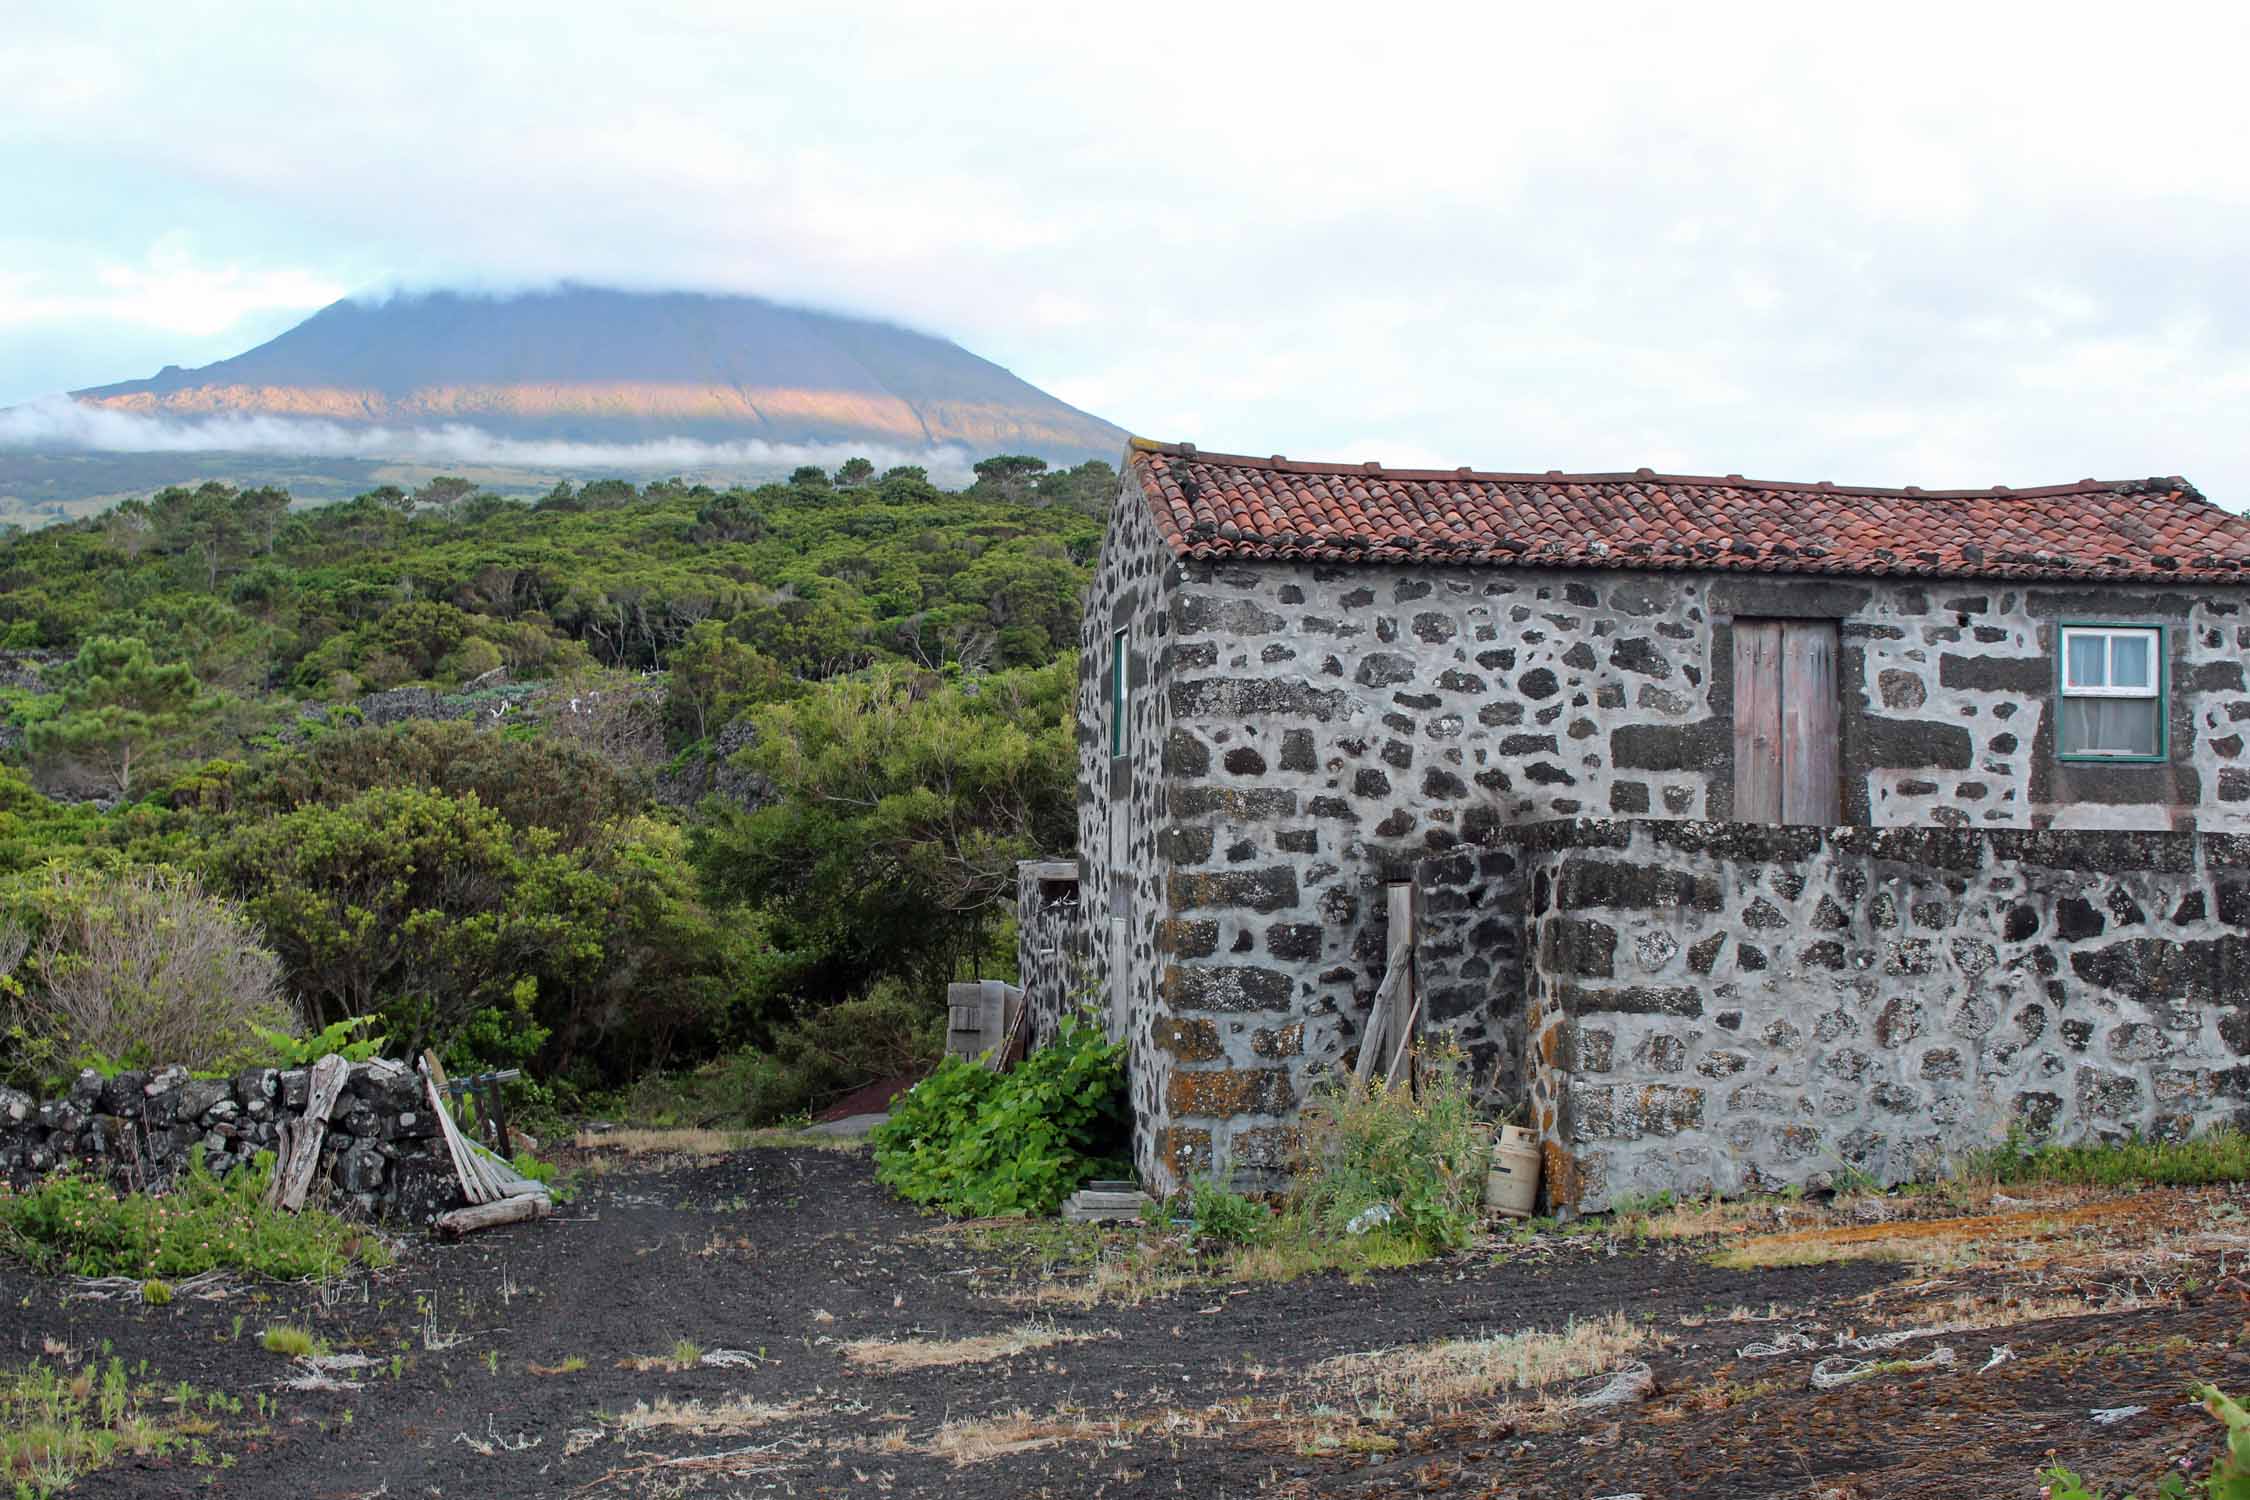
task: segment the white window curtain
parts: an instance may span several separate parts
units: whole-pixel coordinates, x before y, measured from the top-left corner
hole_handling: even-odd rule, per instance
[[[2061,742],[2064,753],[2152,756],[2159,752],[2159,700],[2152,698],[2065,697],[2062,702]]]

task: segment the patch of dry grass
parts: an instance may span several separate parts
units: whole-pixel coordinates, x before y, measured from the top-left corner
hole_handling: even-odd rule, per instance
[[[1685,1203],[1640,1219],[1636,1232],[1649,1238],[1666,1240],[1736,1235],[1754,1228],[1763,1229],[1787,1219],[1793,1206],[1755,1200],[1737,1201],[1709,1199]]]
[[[1951,1268],[1992,1260],[2025,1258],[2025,1247],[2085,1233],[2143,1211],[2131,1198],[2115,1198],[2065,1207],[2043,1206],[1963,1217],[1895,1220],[1870,1224],[1849,1224],[1754,1237],[1710,1257],[1710,1264],[1721,1269],[1757,1269],[1863,1260],[1902,1261],[1926,1268]]]
[[[1011,1413],[944,1423],[922,1450],[962,1467],[1094,1435],[1084,1418],[1039,1417],[1020,1407]]]
[[[666,1430],[699,1435],[719,1435],[745,1432],[798,1414],[802,1403],[772,1404],[741,1396],[713,1402],[664,1398],[653,1403],[639,1403],[613,1420],[616,1425],[628,1431]]]
[[[1191,1275],[1157,1255],[1138,1249],[1127,1255],[1102,1259],[1083,1277],[1045,1277],[1028,1288],[1009,1292],[1001,1299],[1013,1305],[1090,1307],[1106,1303],[1132,1306],[1175,1293],[1208,1279]]]
[[[1460,1339],[1332,1357],[1314,1365],[1314,1373],[1338,1384],[1358,1398],[1376,1397],[1393,1406],[1409,1404],[1441,1409],[1483,1399],[1503,1390],[1534,1388],[1610,1370],[1649,1344],[1652,1335],[1616,1311],[1593,1319],[1572,1321],[1560,1332],[1533,1331],[1475,1339]]]
[[[1968,1265],[1975,1257],[1968,1241],[1924,1239],[1908,1240],[1815,1241],[1789,1244],[1748,1243],[1710,1255],[1709,1264],[1721,1270],[1751,1270],[1833,1264],[1851,1261],[1881,1261],[1907,1263],[1926,1269],[1941,1269]]]
[[[619,1367],[641,1372],[677,1372],[696,1367],[703,1357],[703,1348],[690,1340],[683,1338],[676,1341],[670,1350],[664,1353],[628,1356],[618,1361]]]
[[[1114,1330],[1097,1332],[1064,1329],[1052,1324],[1027,1323],[1001,1332],[950,1340],[859,1340],[842,1345],[845,1362],[858,1368],[894,1373],[1005,1359],[1055,1345],[1118,1337]]]

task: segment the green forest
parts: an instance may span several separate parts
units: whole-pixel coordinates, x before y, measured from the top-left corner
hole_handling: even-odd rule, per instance
[[[997,456],[959,492],[859,459],[750,489],[604,480],[511,500],[455,478],[298,509],[285,491],[204,482],[0,542],[0,1083],[42,1088],[85,1066],[235,1069],[355,1037],[403,1054],[434,1045],[454,1069],[522,1068],[535,1103],[561,1111],[607,1106],[685,1122],[782,1120],[935,1057],[948,979],[1013,972],[1013,863],[1074,843],[1074,654],[1080,607],[1118,477],[1104,462],[1054,471],[1035,458]]]

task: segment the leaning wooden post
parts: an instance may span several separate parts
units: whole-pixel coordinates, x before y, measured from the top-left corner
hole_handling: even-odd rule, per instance
[[[1401,882],[1388,886],[1388,925],[1385,970],[1371,1006],[1354,1073],[1355,1086],[1365,1086],[1380,1066],[1393,1061],[1389,1041],[1395,1027],[1394,1018],[1402,1016],[1410,1003],[1409,986],[1413,944],[1412,885]]]
[[[1392,962],[1403,974],[1394,998],[1394,1015],[1398,1018],[1390,1040],[1386,1085],[1396,1087],[1411,1062],[1421,1023],[1421,999],[1414,962],[1418,914],[1413,884],[1401,881],[1388,885],[1389,950]]]

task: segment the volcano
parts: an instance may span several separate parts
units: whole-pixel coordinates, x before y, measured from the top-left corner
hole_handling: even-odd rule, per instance
[[[1059,463],[1118,456],[1127,434],[949,341],[890,324],[738,295],[564,287],[509,296],[437,292],[337,302],[263,345],[197,370],[168,366],[154,377],[71,392],[84,406],[169,418],[258,417],[407,431],[466,426],[503,438],[609,444],[684,438],[707,442],[862,444],[891,451],[953,444],[973,454],[1028,453]]]

